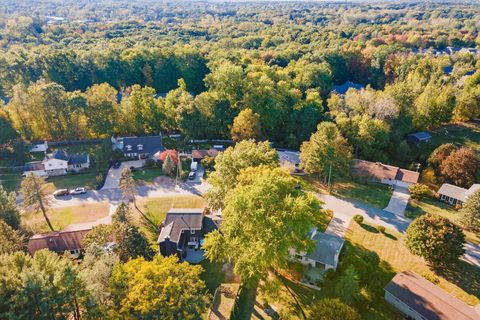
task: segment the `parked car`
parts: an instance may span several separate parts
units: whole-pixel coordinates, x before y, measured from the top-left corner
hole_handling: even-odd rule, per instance
[[[72,195],[79,195],[84,194],[86,193],[86,189],[83,187],[79,187],[77,188],[76,188],[72,190],[70,190],[69,194]]]
[[[113,164],[113,168],[116,169],[120,168],[121,164],[121,163],[122,162],[118,161]]]
[[[59,189],[55,191],[54,190],[53,196],[56,197],[65,196],[70,194],[68,189]]]
[[[189,181],[190,180],[194,180],[196,176],[196,172],[195,171],[191,171],[188,176]]]

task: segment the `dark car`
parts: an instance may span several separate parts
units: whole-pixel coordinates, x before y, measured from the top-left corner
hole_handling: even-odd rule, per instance
[[[188,176],[189,181],[190,180],[194,180],[196,176],[196,172],[195,171],[191,171]]]
[[[67,189],[60,189],[56,190],[53,194],[54,197],[66,196],[69,195],[69,190]]]

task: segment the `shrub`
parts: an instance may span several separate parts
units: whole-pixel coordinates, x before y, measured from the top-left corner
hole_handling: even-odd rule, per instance
[[[362,223],[364,219],[362,215],[357,214],[357,216],[356,214],[353,218],[353,220],[359,224],[361,224]]]
[[[377,230],[381,233],[385,233],[385,227],[381,225],[379,226],[377,226]]]
[[[415,184],[414,184],[409,187],[409,191],[411,195],[412,198],[415,199],[420,200],[429,195],[430,191],[429,187],[427,185],[419,183]]]
[[[145,167],[146,167],[150,168],[155,166],[156,163],[155,160],[149,158],[149,160],[148,158],[145,162]]]

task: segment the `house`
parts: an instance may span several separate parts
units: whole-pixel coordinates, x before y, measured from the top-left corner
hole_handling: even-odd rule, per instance
[[[479,306],[473,308],[456,298],[450,295],[440,288],[412,271],[404,271],[396,275],[384,288],[386,301],[391,304],[410,319],[419,320],[476,320],[480,319]]]
[[[478,190],[480,190],[480,184],[476,184],[472,185],[469,189],[467,189],[450,184],[444,182],[438,191],[439,199],[454,206],[462,206],[464,202],[466,202],[470,196]]]
[[[200,249],[204,236],[210,232],[219,228],[221,221],[221,216],[215,215],[208,215],[204,214],[205,209],[199,209],[186,208],[182,209],[170,209],[167,214],[157,241],[160,253],[165,256],[178,255],[181,260],[186,259],[189,254],[196,255]],[[202,253],[202,258],[203,260],[203,251]]]
[[[122,150],[125,157],[142,159],[146,159],[152,157],[156,153],[160,151],[164,151],[163,143],[161,134],[156,136],[129,137],[120,137],[116,138],[112,137],[113,148],[116,149]]]
[[[32,141],[32,142],[29,149],[30,152],[42,152],[46,153],[48,149],[48,142],[46,141]]]
[[[427,142],[430,141],[432,137],[429,133],[425,132],[414,132],[416,133],[411,133],[407,135],[407,141],[415,145],[417,145],[423,142]]]
[[[57,231],[33,235],[29,240],[27,248],[30,254],[33,255],[37,250],[47,249],[58,254],[63,254],[64,252],[68,252],[74,256],[78,257],[84,249],[82,244],[82,240],[91,229],[92,228],[87,228],[83,229],[66,231]]]
[[[220,152],[218,149],[214,148],[211,148],[207,150],[192,150],[192,161],[197,162],[199,162],[208,156],[209,157],[215,158],[218,154]]]
[[[374,162],[363,160],[355,159],[352,168],[355,175],[369,177],[381,183],[394,186],[408,187],[413,184],[417,183],[419,176],[419,172],[412,171],[404,169],[394,166],[382,164],[381,162]]]
[[[364,88],[364,86],[356,83],[350,82],[352,81],[348,81],[340,85],[334,86],[332,90],[332,92],[340,95],[345,95],[348,90],[351,89],[360,90]]]
[[[58,149],[51,153],[46,155],[43,161],[39,162],[31,162],[27,164],[28,170],[24,172],[24,176],[25,175],[31,172],[37,176],[55,176],[64,175],[71,171],[78,172],[82,170],[90,167],[90,156],[87,154],[77,154],[69,155],[66,151],[62,149]]]
[[[307,265],[325,270],[331,269],[336,270],[338,265],[340,252],[344,245],[344,241],[341,237],[320,232],[314,228],[310,234],[310,239],[314,241],[315,247],[313,251],[308,253],[306,252],[297,252],[293,249],[288,249],[291,256],[299,260],[303,265]]]

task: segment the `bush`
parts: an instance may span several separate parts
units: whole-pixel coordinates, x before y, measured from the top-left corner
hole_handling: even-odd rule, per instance
[[[377,230],[381,233],[385,233],[385,227],[381,225],[379,226],[377,226]]]
[[[354,216],[353,219],[353,220],[359,224],[363,223],[364,218],[363,217],[363,216],[358,214]]]
[[[429,195],[430,191],[429,187],[427,185],[419,183],[415,184],[414,184],[409,187],[409,191],[411,195],[412,198],[415,199],[420,200]]]

